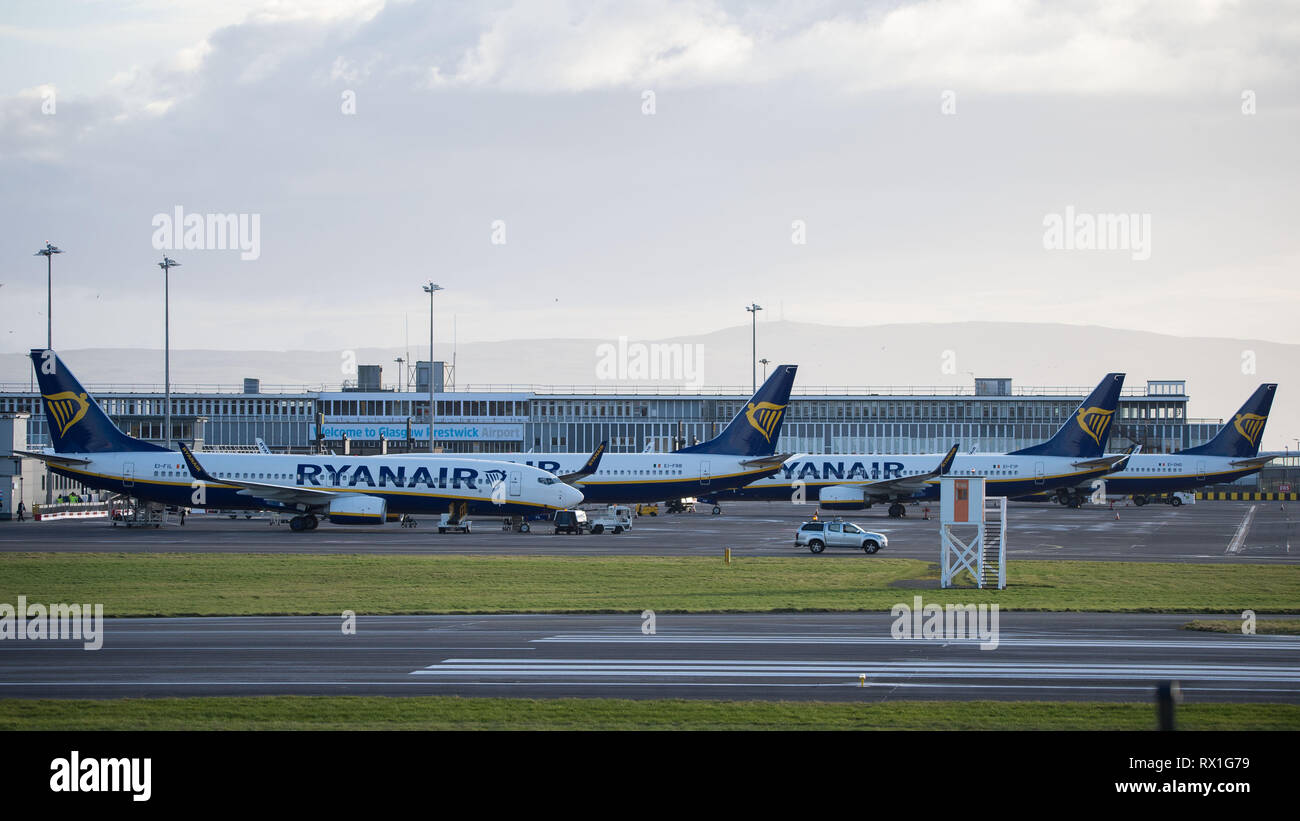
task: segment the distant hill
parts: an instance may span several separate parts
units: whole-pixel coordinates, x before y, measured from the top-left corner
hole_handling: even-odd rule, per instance
[[[801,366],[795,390],[816,386],[971,386],[973,377],[1009,377],[1022,386],[1092,386],[1108,370],[1126,371],[1128,386],[1143,386],[1148,379],[1186,379],[1193,417],[1228,418],[1261,381],[1281,383],[1263,445],[1270,450],[1296,444],[1300,426],[1300,345],[1204,337],[1189,338],[1092,326],[987,322],[884,325],[849,327],[770,320],[758,326],[758,356]],[[597,365],[618,365],[618,339],[527,339],[497,342],[461,343],[456,353],[458,388],[516,385],[599,385],[602,389],[633,384],[683,385],[681,378],[660,381],[599,378]],[[364,348],[353,351],[244,351],[178,350],[172,351],[172,386],[239,389],[245,376],[261,378],[264,392],[283,386],[335,389],[344,379],[343,363],[382,364],[386,387],[396,382],[396,357],[408,355],[399,348]],[[702,385],[749,389],[752,329],[745,325],[689,337],[627,341],[628,346],[644,343],[688,345],[702,357]],[[61,354],[86,385],[162,384],[162,350],[130,349],[61,350]],[[0,354],[0,381],[10,388],[29,383],[31,365],[23,354]],[[410,359],[427,359],[427,348],[412,347]],[[438,358],[451,359],[451,346],[438,343]],[[625,365],[637,354],[631,347]]]

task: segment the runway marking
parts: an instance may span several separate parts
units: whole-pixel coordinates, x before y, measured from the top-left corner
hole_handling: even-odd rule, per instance
[[[286,681],[264,682],[240,681],[105,681],[0,683],[0,687],[76,688],[131,687],[216,687],[272,689],[291,687],[405,688],[410,687],[478,687],[491,688],[514,687],[519,683],[502,681],[457,681],[423,678],[386,681]],[[696,681],[649,681],[631,682],[607,680],[595,681],[528,681],[529,688],[592,686],[611,688],[693,687],[698,688],[753,688],[760,685],[765,690],[787,688],[800,690],[817,689],[859,689],[859,681],[855,680],[830,683],[804,681],[787,683],[770,681],[759,684],[748,682]],[[962,683],[962,690],[1030,691],[1126,692],[1149,693],[1150,684],[1119,685],[1098,683],[1081,685],[982,684]],[[1294,695],[1295,691],[1290,688],[1182,686],[1184,692]],[[925,683],[900,683],[877,685],[882,688],[919,688],[942,689],[952,685]]]
[[[648,636],[640,634],[565,634],[533,639],[531,643],[606,644],[675,644],[850,645],[935,646],[938,642],[929,638],[895,639],[888,635],[840,635],[762,634],[664,633]],[[1008,635],[1002,630],[998,647],[1111,648],[1160,649],[1244,649],[1253,650],[1266,649],[1300,651],[1300,636],[1234,636],[1230,634],[1214,638],[1197,636],[1175,639],[1084,638],[1080,639]],[[981,641],[977,636],[961,640],[945,640],[947,644],[978,646]],[[1261,643],[1260,638],[1270,639]]]
[[[577,676],[596,678],[814,678],[843,677],[856,681],[863,672],[874,682],[898,678],[941,679],[1066,679],[1086,681],[1153,681],[1169,679],[1249,683],[1262,682],[1300,685],[1300,669],[1293,667],[1243,667],[1235,665],[1196,665],[1012,663],[883,662],[773,661],[675,659],[640,660],[626,659],[451,659],[414,671],[410,675],[446,678],[571,678]]]
[[[1256,512],[1258,506],[1253,504],[1247,512],[1233,538],[1230,542],[1226,551],[1227,554],[1239,554]]]

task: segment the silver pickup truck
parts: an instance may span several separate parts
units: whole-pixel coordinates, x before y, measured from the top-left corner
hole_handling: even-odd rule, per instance
[[[889,544],[885,534],[864,530],[852,523],[835,521],[813,521],[803,523],[796,533],[795,546],[807,546],[812,553],[821,553],[827,547],[845,547],[860,549],[869,554],[873,554]]]

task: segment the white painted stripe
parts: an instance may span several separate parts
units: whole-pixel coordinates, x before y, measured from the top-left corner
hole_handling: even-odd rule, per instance
[[[771,634],[701,634],[679,633],[648,635],[629,633],[625,635],[595,634],[559,635],[535,639],[530,643],[603,644],[687,644],[836,645],[979,645],[983,640],[977,637],[962,639],[895,639],[889,636],[847,636]],[[1111,639],[1074,639],[1007,636],[1004,631],[999,639],[999,648],[1018,647],[1177,649],[1268,649],[1300,652],[1300,636],[1234,636],[1230,634],[1212,638],[1198,636],[1175,640]],[[1261,637],[1271,641],[1260,642]]]
[[[1016,669],[1020,670],[1057,669],[1111,670],[1124,669],[1153,669],[1149,663],[1036,662],[999,662],[893,661],[875,662],[868,660],[857,661],[710,659],[556,659],[523,658],[448,658],[426,669],[448,665],[524,665],[534,667],[547,665],[618,666],[694,666],[753,668],[769,667],[790,668],[809,667],[860,670],[867,668],[928,669]],[[1248,670],[1270,672],[1276,671],[1292,673],[1300,677],[1300,669],[1289,665],[1258,665],[1174,663],[1166,665],[1161,669],[1184,667],[1232,671]]]
[[[1230,542],[1226,551],[1227,554],[1239,554],[1256,512],[1258,506],[1253,504],[1245,515],[1233,538]]]
[[[1094,681],[1185,679],[1195,681],[1271,682],[1300,684],[1300,669],[1289,667],[1178,664],[1166,665],[1134,664],[970,664],[931,662],[850,663],[815,661],[780,662],[737,660],[480,659],[450,659],[411,673],[414,675],[441,677],[599,677],[700,678],[721,677],[744,678],[821,678],[829,676],[855,678],[865,673],[872,681],[896,677],[913,678],[1071,679]]]
[[[538,676],[586,675],[605,676],[636,676],[640,675],[697,677],[720,676],[747,677],[809,677],[842,676],[856,678],[865,673],[871,679],[895,677],[919,678],[1009,678],[1103,680],[1159,679],[1171,676],[1199,680],[1267,681],[1279,683],[1300,683],[1300,676],[1290,672],[1266,674],[1236,670],[1212,671],[1195,668],[1136,668],[1104,672],[1082,668],[1059,670],[971,670],[903,669],[883,670],[867,665],[850,668],[739,668],[702,666],[680,667],[630,666],[620,667],[593,667],[586,665],[557,666],[492,665],[430,668],[412,673],[420,675],[447,676]]]

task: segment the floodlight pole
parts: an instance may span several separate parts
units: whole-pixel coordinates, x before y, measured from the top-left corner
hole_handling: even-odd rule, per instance
[[[52,350],[52,255],[64,253],[62,250],[47,241],[44,248],[37,251],[34,255],[46,256],[47,261],[47,350]]]
[[[422,287],[430,298],[430,357],[429,362],[430,366],[429,373],[429,454],[435,453],[434,434],[435,407],[434,352],[434,293],[445,289],[431,281]]]
[[[171,420],[170,379],[169,350],[169,268],[174,267],[179,267],[181,264],[165,256],[158,265],[164,272],[165,334],[165,370],[164,447],[170,450],[172,430]]]
[[[752,387],[751,394],[756,392],[757,359],[756,354],[756,320],[757,314],[762,308],[755,303],[751,303],[751,305],[746,307],[746,311],[752,313],[752,323],[753,327],[752,336]]]

